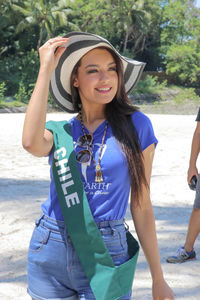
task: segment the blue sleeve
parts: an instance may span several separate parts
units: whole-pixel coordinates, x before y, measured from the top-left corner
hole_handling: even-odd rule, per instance
[[[132,120],[134,124],[137,131],[141,147],[142,151],[143,151],[149,146],[152,144],[155,144],[155,146],[157,145],[158,141],[156,137],[155,136],[151,121],[150,120],[146,115],[139,111],[138,111],[132,114]]]

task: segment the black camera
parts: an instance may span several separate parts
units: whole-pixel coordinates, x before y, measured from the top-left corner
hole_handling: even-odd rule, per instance
[[[191,178],[189,186],[191,190],[194,190],[195,192],[197,183],[197,178],[195,175]]]

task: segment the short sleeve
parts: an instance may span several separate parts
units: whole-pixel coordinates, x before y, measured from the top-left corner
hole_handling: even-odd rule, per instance
[[[196,118],[197,123],[198,122],[200,122],[200,107]]]
[[[152,124],[150,119],[143,113],[139,111],[136,112],[132,114],[132,120],[135,126],[139,139],[142,151],[143,151],[152,144],[155,144],[155,146],[157,145],[158,141],[156,137],[155,136]]]

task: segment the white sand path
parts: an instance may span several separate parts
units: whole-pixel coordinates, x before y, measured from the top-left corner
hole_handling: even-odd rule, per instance
[[[36,158],[25,152],[21,145],[21,137],[24,115],[25,114],[0,114],[0,299],[5,300],[15,299],[26,300],[31,299],[26,293],[26,257],[29,241],[34,225],[34,221],[40,214],[40,206],[48,194],[49,176],[49,167],[46,158]],[[156,135],[159,140],[156,152],[153,168],[151,190],[151,196],[155,215],[161,260],[165,278],[173,289],[177,299],[200,300],[200,239],[196,240],[195,247],[197,254],[197,260],[177,265],[167,264],[165,261],[167,256],[173,254],[176,249],[184,243],[189,218],[195,193],[189,190],[186,179],[192,137],[196,124],[194,115],[149,115],[152,121]],[[151,292],[151,278],[142,250],[140,252],[133,289],[133,300],[145,300],[152,299]],[[60,113],[48,113],[48,119],[61,120],[66,118],[66,114]],[[133,227],[130,215],[128,210],[127,219],[132,231]],[[67,118],[72,117],[68,114]]]

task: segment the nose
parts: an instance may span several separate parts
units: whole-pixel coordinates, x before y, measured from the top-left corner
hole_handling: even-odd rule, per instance
[[[100,74],[100,80],[104,82],[108,80],[109,77],[108,76],[107,72],[103,71],[101,71]]]

